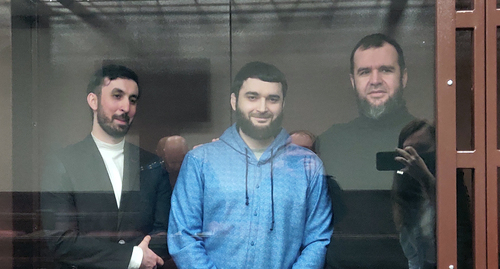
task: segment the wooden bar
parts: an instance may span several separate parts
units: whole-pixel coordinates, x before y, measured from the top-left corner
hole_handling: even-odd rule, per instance
[[[475,11],[473,16],[474,22],[473,45],[473,83],[474,105],[474,143],[475,147],[474,162],[474,188],[473,217],[474,231],[473,235],[474,243],[474,260],[475,268],[487,268],[487,243],[486,224],[487,220],[486,191],[486,168],[485,164],[486,156],[486,138],[485,133],[486,129],[485,114],[485,67],[486,63],[485,50],[485,21],[484,17],[485,1],[474,0]]]
[[[437,162],[437,204],[436,212],[437,216],[436,232],[437,236],[437,258],[438,268],[448,268],[452,264],[456,269],[457,253],[456,248],[457,244],[456,231],[456,217],[456,187],[454,183],[456,178],[456,100],[455,35],[456,20],[455,1],[449,0],[436,1],[436,111]]]
[[[498,258],[498,180],[497,168],[500,166],[500,154],[497,143],[497,81],[497,28],[500,23],[500,11],[496,9],[496,0],[486,0],[485,17],[486,26],[485,33],[485,54],[487,55],[485,66],[486,74],[485,89],[486,95],[485,102],[486,120],[485,118],[486,130],[486,156],[485,160],[486,164],[486,182],[487,222],[487,259],[487,268],[498,268],[499,263]]]

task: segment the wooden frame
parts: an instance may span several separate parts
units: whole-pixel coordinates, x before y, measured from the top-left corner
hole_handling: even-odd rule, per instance
[[[489,55],[487,59],[492,59],[491,55],[485,52],[485,2],[478,0],[474,1],[474,9],[465,11],[455,11],[455,0],[436,1],[436,94],[437,150],[437,242],[438,268],[457,268],[456,197],[455,181],[457,168],[474,168],[474,221],[474,254],[475,268],[498,268],[498,261],[493,260],[492,256],[498,256],[498,251],[487,248],[486,240],[493,237],[495,242],[497,236],[486,232],[487,217],[486,206],[486,188],[493,189],[490,181],[486,182],[486,113],[484,109],[486,100],[485,77],[491,77],[491,69],[486,75],[485,55]],[[474,150],[468,151],[457,151],[456,104],[456,41],[455,37],[456,29],[473,28],[473,68],[472,72],[473,92],[473,114]],[[492,228],[497,229],[495,223],[488,222],[489,232]],[[488,196],[496,195],[496,177],[494,178],[495,193]],[[490,217],[493,209],[496,217],[496,209],[489,208]],[[489,198],[487,205],[491,205],[493,198]],[[493,243],[491,239],[488,242],[497,246],[497,242]],[[496,37],[494,48],[496,52]],[[494,138],[496,148],[496,134]],[[494,98],[496,112],[496,97],[495,100]],[[496,78],[496,67],[494,70]],[[494,204],[496,208],[496,198]]]

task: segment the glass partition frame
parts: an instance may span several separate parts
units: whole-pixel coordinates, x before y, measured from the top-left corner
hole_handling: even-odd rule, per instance
[[[438,178],[443,178],[437,182],[438,201],[437,216],[438,268],[447,268],[451,265],[456,265],[456,222],[451,220],[456,219],[456,210],[449,210],[456,207],[454,185],[449,183],[456,177],[456,168],[474,168],[476,172],[475,200],[475,252],[476,268],[498,268],[498,250],[497,229],[498,225],[497,192],[496,188],[489,188],[497,185],[497,167],[500,167],[500,153],[496,147],[497,141],[496,88],[497,84],[496,75],[496,40],[496,29],[500,24],[499,13],[496,9],[496,2],[488,0],[486,6],[492,10],[485,9],[483,1],[474,1],[474,10],[460,11],[455,11],[455,0],[436,1],[436,110],[435,114],[437,121],[437,154]],[[474,141],[475,149],[470,151],[456,151],[456,127],[455,80],[455,28],[470,28],[474,28],[474,68],[474,106],[477,110],[474,114]],[[227,71],[234,74],[232,65]],[[480,110],[487,104],[486,112]],[[496,216],[487,219],[486,209],[489,216]],[[486,12],[486,30],[484,24]],[[478,68],[486,65],[488,68]],[[494,113],[489,112],[494,107]],[[494,140],[494,150],[491,146]],[[484,39],[486,31],[486,45]],[[487,60],[483,55],[488,55]],[[232,63],[232,57],[228,60]],[[484,80],[486,76],[486,88]],[[33,100],[38,99],[34,95]],[[487,167],[483,166],[486,161]],[[37,151],[37,147],[32,150]]]

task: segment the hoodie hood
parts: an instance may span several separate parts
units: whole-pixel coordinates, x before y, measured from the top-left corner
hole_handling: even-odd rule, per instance
[[[290,137],[286,130],[282,128],[278,135],[274,139],[270,146],[268,146],[258,161],[254,154],[246,154],[253,151],[251,150],[241,137],[235,124],[234,124],[225,131],[219,139],[240,154],[247,157],[248,161],[253,164],[258,163],[266,163],[268,162],[277,155],[281,153],[290,142]]]

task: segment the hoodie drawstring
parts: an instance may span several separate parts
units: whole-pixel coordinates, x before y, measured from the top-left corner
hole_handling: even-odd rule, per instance
[[[245,188],[246,196],[246,206],[250,205],[249,204],[248,187],[248,155],[247,151],[248,151],[245,147],[245,157],[246,161],[245,178],[245,184],[246,190]]]
[[[273,149],[271,149],[271,176],[270,174],[271,180],[271,193],[272,211],[272,221],[270,231],[273,231],[275,222],[274,204],[274,190],[273,173],[273,160],[274,158],[273,153]]]
[[[271,166],[270,168],[271,190],[271,194],[272,214],[272,219],[270,231],[273,231],[275,222],[275,218],[274,199],[274,189],[273,168],[273,149],[271,149],[271,157],[270,162]],[[245,147],[245,158],[246,162],[245,177],[245,189],[246,201],[245,203],[247,207],[249,205],[248,186],[248,151]]]

